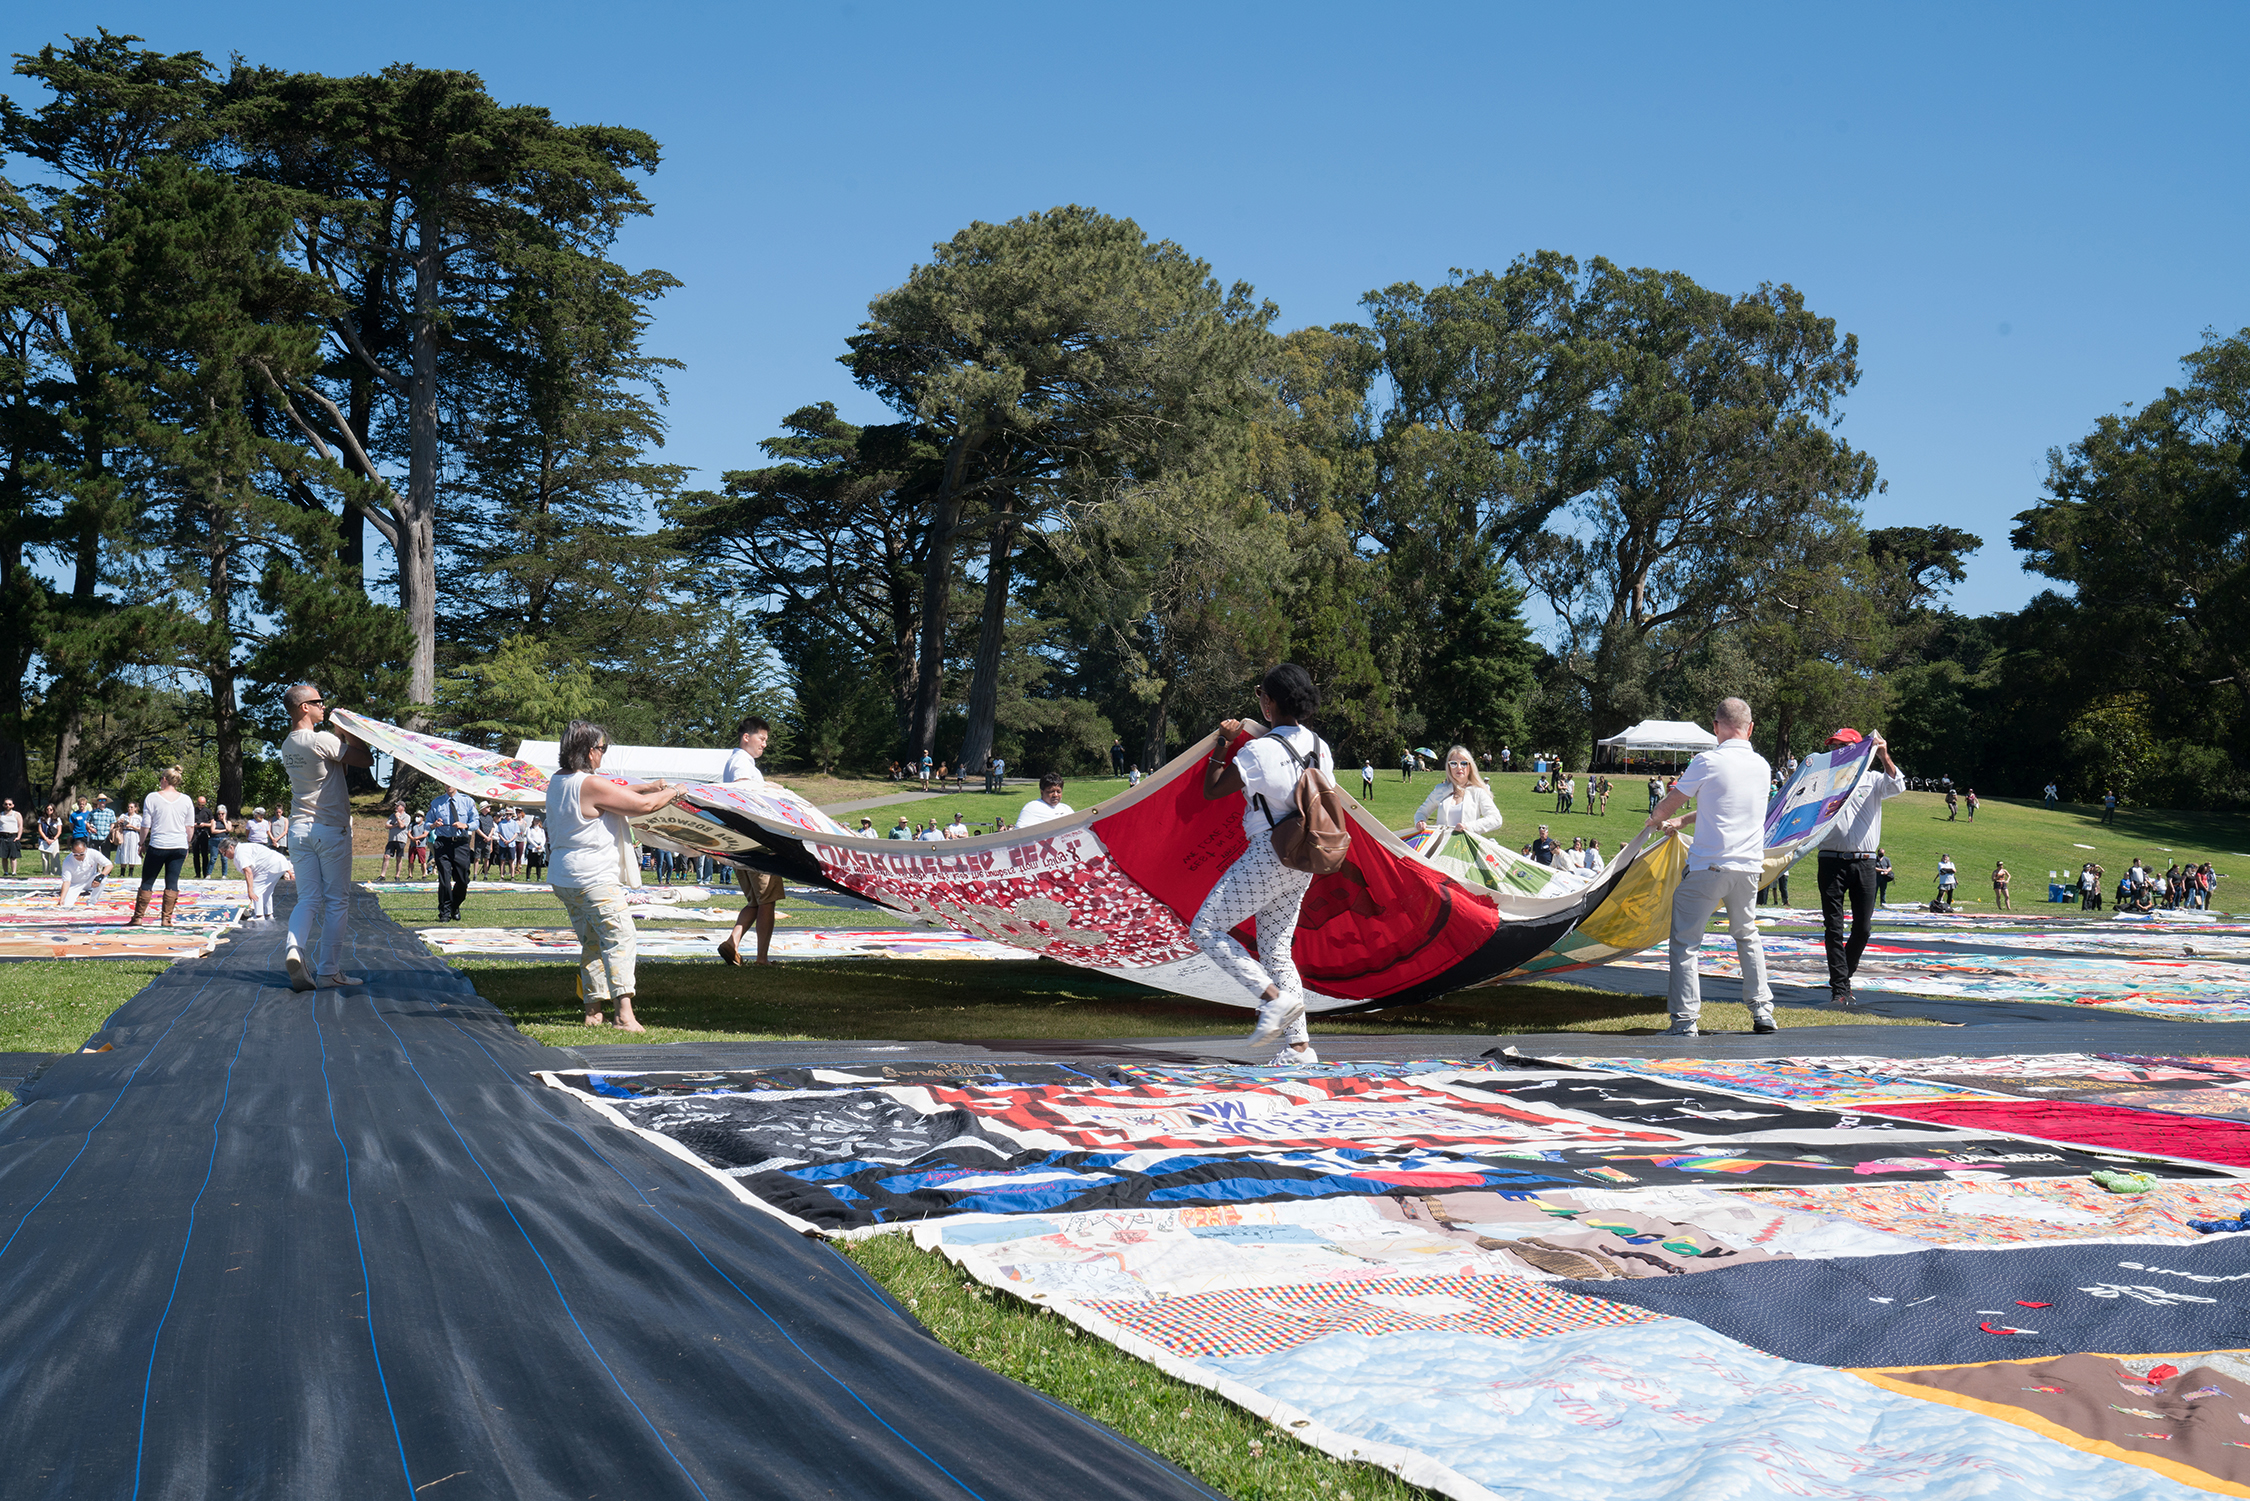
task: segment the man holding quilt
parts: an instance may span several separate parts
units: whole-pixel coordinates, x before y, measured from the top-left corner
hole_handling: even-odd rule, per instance
[[[1751,746],[1752,714],[1745,700],[1731,697],[1721,701],[1713,717],[1717,748],[1697,755],[1650,814],[1650,823],[1671,832],[1689,821],[1675,816],[1692,797],[1697,806],[1686,874],[1673,898],[1670,929],[1669,1036],[1698,1036],[1701,999],[1697,961],[1704,930],[1713,911],[1724,905],[1741,964],[1743,996],[1757,1034],[1777,1032],[1755,916],[1755,899],[1764,857],[1764,820],[1772,769]]]
[[[1841,809],[1819,847],[1817,871],[1832,1003],[1843,1008],[1853,1004],[1851,981],[1870,936],[1872,915],[1879,904],[1877,861],[1881,848],[1882,802],[1903,792],[1906,785],[1880,733],[1868,736],[1882,771],[1869,767]],[[1825,749],[1832,750],[1860,743],[1863,737],[1854,729],[1840,728],[1828,740]],[[1851,911],[1848,936],[1845,915],[1847,902]]]

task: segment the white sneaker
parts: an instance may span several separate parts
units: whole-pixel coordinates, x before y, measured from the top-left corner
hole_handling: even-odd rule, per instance
[[[290,985],[293,991],[303,992],[315,989],[316,983],[301,955],[292,949],[286,956],[285,965]]]
[[[1247,1040],[1249,1045],[1258,1046],[1278,1038],[1302,1018],[1304,1009],[1301,1001],[1292,1002],[1283,996],[1261,1002],[1255,1024]]]
[[[1285,1046],[1268,1062],[1267,1067],[1298,1067],[1318,1064],[1319,1060],[1316,1050],[1309,1044],[1300,1050],[1292,1046]]]

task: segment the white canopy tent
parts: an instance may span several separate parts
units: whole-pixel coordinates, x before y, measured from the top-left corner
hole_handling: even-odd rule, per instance
[[[1718,742],[1714,734],[1691,722],[1646,720],[1616,736],[1600,740],[1596,743],[1624,755],[1667,752],[1695,754],[1715,748]]]

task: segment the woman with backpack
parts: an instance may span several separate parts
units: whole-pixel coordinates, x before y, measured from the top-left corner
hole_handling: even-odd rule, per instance
[[[1246,795],[1243,823],[1249,846],[1212,888],[1190,924],[1190,939],[1219,968],[1260,998],[1257,1020],[1248,1040],[1254,1047],[1279,1038],[1287,1044],[1271,1061],[1273,1066],[1301,1066],[1318,1062],[1307,1031],[1301,979],[1290,954],[1299,912],[1312,872],[1284,865],[1273,834],[1276,828],[1299,816],[1297,796],[1299,778],[1318,771],[1332,784],[1334,761],[1329,746],[1301,722],[1318,707],[1318,691],[1303,667],[1283,662],[1266,673],[1255,692],[1260,715],[1272,728],[1229,757],[1227,749],[1243,726],[1233,719],[1220,724],[1218,745],[1205,766],[1204,798],[1216,801],[1239,791]],[[1255,916],[1259,954],[1251,959],[1229,931]]]

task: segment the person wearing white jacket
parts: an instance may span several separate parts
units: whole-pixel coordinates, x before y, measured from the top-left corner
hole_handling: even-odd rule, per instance
[[[1448,749],[1445,760],[1446,781],[1440,783],[1423,802],[1416,815],[1416,833],[1426,832],[1433,827],[1457,828],[1476,835],[1488,835],[1500,829],[1504,821],[1470,751],[1456,744]]]

